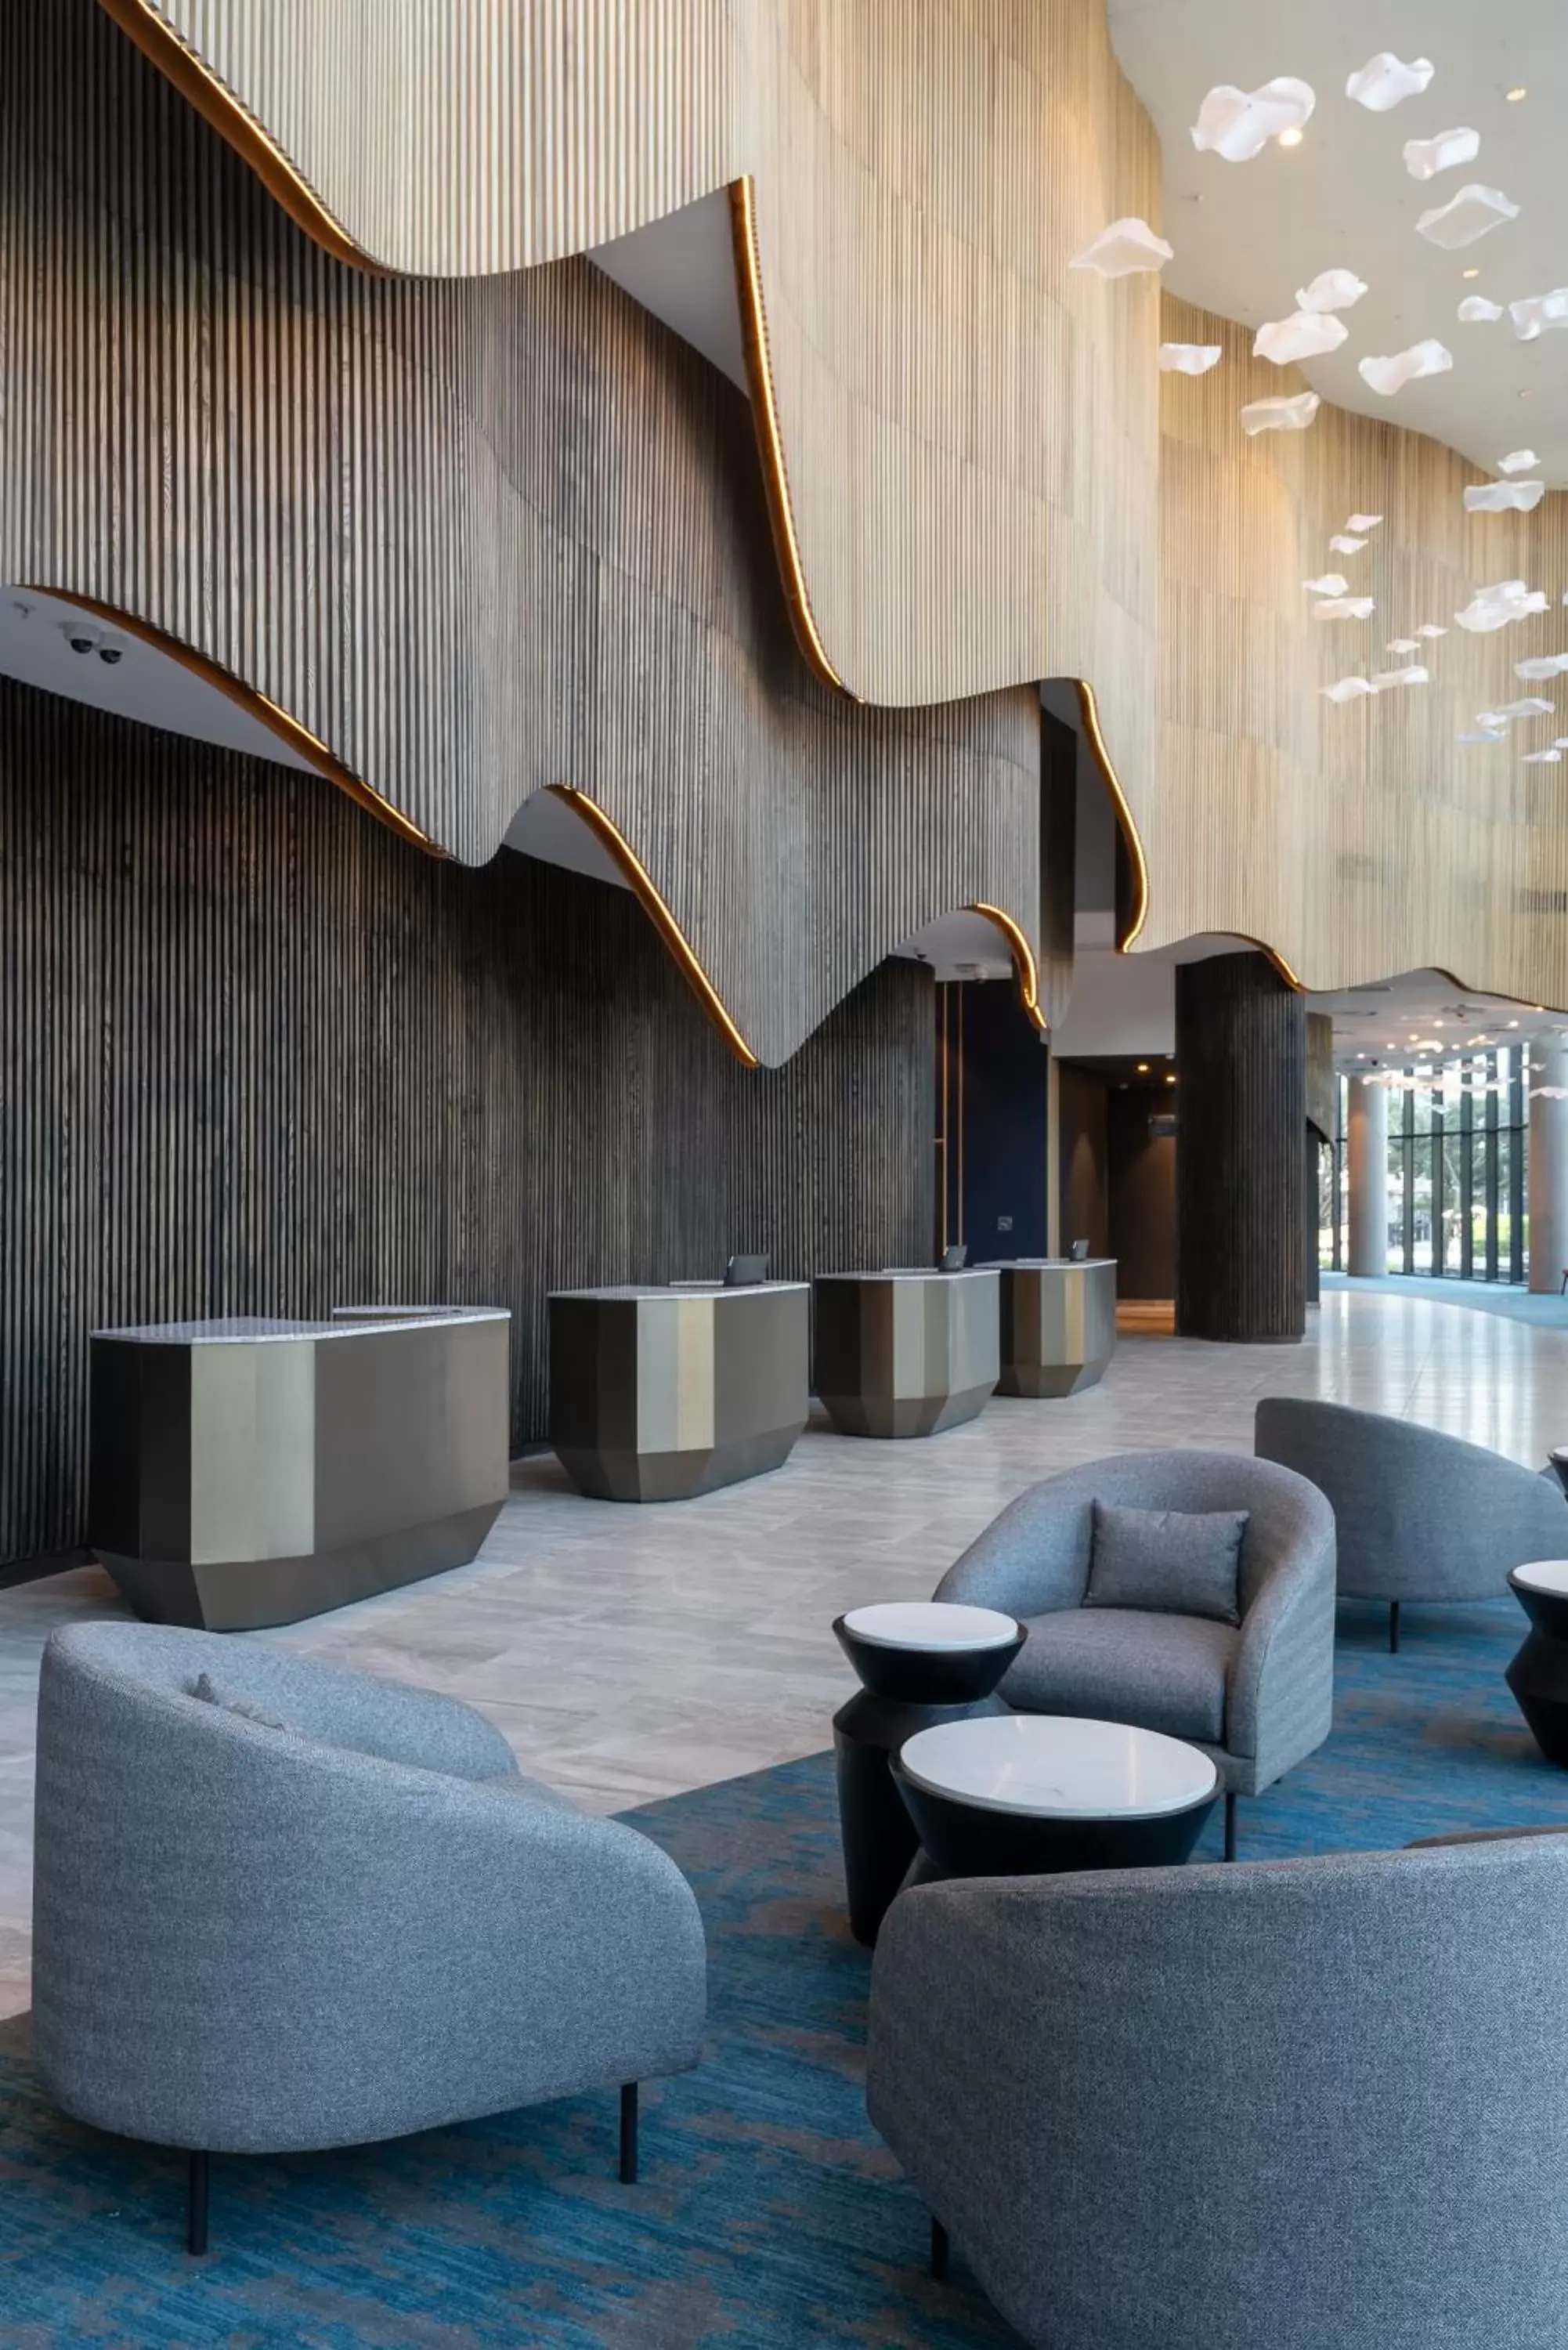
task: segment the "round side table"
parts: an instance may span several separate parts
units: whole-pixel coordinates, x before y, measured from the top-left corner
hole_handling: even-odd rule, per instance
[[[918,1850],[918,1835],[891,1775],[892,1758],[909,1738],[937,1724],[1009,1711],[993,1692],[1027,1638],[1025,1627],[998,1611],[950,1603],[890,1603],[853,1610],[835,1621],[834,1631],[864,1686],[834,1717],[834,1733],[842,1844],[851,1929],[859,1942],[870,1947]]]
[[[1506,1669],[1506,1681],[1543,1755],[1558,1765],[1568,1769],[1568,1559],[1523,1563],[1510,1573],[1508,1582],[1530,1620],[1532,1629]]]
[[[921,1839],[921,1881],[942,1877],[1022,1875],[1178,1865],[1187,1861],[1220,1791],[1219,1769],[1203,1751],[1163,1733],[1089,1718],[1012,1714],[1002,1720],[975,1720],[931,1728],[908,1741],[893,1766],[896,1782]]]

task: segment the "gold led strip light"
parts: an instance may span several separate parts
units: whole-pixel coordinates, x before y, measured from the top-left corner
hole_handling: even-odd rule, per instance
[[[208,656],[186,645],[153,624],[104,601],[50,585],[32,583],[26,591],[73,606],[151,647],[218,691],[279,738],[293,752],[320,770],[324,777],[403,838],[436,858],[444,858],[448,852],[380,794],[349,770],[316,735],[269,697],[242,681]]]
[[[1135,898],[1127,931],[1117,943],[1119,952],[1131,951],[1147,920],[1150,897],[1147,864],[1137,828],[1103,735],[1094,689],[1086,681],[1076,681],[1085,731],[1110,795],[1132,863],[1135,879]]]
[[[149,0],[99,0],[107,14],[183,97],[243,158],[296,224],[339,260],[376,274],[384,274],[324,204],[263,125],[223,79],[213,71]]]
[[[795,526],[774,385],[757,240],[753,180],[748,173],[730,184],[732,226],[745,359],[768,505],[791,618],[801,650],[819,680],[846,695],[850,691],[829,660],[813,614]]]
[[[1037,962],[1027,937],[1016,920],[1003,910],[987,902],[974,902],[967,910],[992,923],[1006,940],[1013,960],[1021,1004],[1036,1028],[1044,1033],[1048,1025],[1039,1002]]]
[[[546,787],[575,811],[591,827],[626,878],[701,1004],[739,1061],[753,1070],[761,1065],[711,981],[670,907],[639,858],[609,816],[583,792],[570,785],[556,785]]]

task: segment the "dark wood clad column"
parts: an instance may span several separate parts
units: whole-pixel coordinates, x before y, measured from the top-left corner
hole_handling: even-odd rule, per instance
[[[1336,1081],[1333,1059],[1334,1025],[1330,1015],[1308,1012],[1305,1022],[1306,1053],[1306,1124],[1304,1224],[1306,1254],[1304,1262],[1305,1298],[1309,1305],[1322,1301],[1319,1261],[1321,1150],[1333,1143],[1336,1123],[1335,1095]]]
[[[1304,1332],[1304,1134],[1306,1119],[1306,1017],[1304,1003],[1260,952],[1245,951],[1180,965],[1176,972],[1176,1039],[1180,1087],[1177,1160],[1177,1330],[1180,1335],[1230,1341],[1299,1340]]]

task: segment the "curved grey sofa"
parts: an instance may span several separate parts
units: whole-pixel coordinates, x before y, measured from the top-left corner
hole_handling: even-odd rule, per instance
[[[202,2250],[208,2152],[269,2153],[375,2141],[604,2086],[622,2087],[622,2175],[635,2175],[635,2084],[697,2063],[705,2024],[705,1943],[694,1896],[672,1861],[630,1827],[587,1815],[521,1775],[502,1733],[458,1701],[212,1635],[116,1622],[57,1630],[45,1648],[38,1709],[33,2034],[39,2077],[64,2111],[98,2127],[192,2152],[192,2249]],[[269,1721],[191,1694],[203,1671],[218,1692]]]
[[[999,2311],[1040,2350],[1524,2350],[1563,2341],[1568,2276],[1561,2189],[1568,2158],[1568,1836],[1560,1835],[1401,1854],[934,1885],[906,1891],[890,1909],[877,1947],[870,2002],[867,2098],[871,2118]]]
[[[1544,1477],[1478,1445],[1402,1419],[1331,1403],[1268,1397],[1255,1408],[1255,1453],[1299,1471],[1327,1495],[1336,1520],[1339,1595],[1390,1606],[1390,1648],[1397,1650],[1401,1602],[1473,1603],[1506,1596],[1508,1571],[1527,1560],[1568,1555],[1568,1503],[1555,1477]]]
[[[1324,1741],[1332,1721],[1334,1568],[1334,1515],[1319,1492],[1293,1472],[1241,1454],[1179,1450],[1131,1453],[1085,1464],[1026,1490],[979,1536],[938,1585],[936,1599],[994,1607],[1028,1624],[1030,1638],[999,1690],[1015,1710],[1121,1720],[1182,1738],[1212,1756],[1226,1787],[1227,1854],[1234,1852],[1234,1797],[1259,1793]],[[1088,1577],[1095,1499],[1138,1508],[1195,1513],[1244,1509],[1250,1513],[1240,1553],[1240,1628],[1185,1616],[1082,1606]]]

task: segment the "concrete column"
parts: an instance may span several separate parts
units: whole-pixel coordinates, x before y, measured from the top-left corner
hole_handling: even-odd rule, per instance
[[[1348,1273],[1353,1275],[1381,1275],[1387,1271],[1387,1157],[1388,1089],[1368,1078],[1353,1077],[1348,1089]]]
[[[1532,1042],[1529,1055],[1529,1125],[1528,1197],[1531,1291],[1556,1295],[1568,1262],[1568,1098],[1544,1098],[1540,1087],[1568,1088],[1568,1045],[1555,1034]]]

